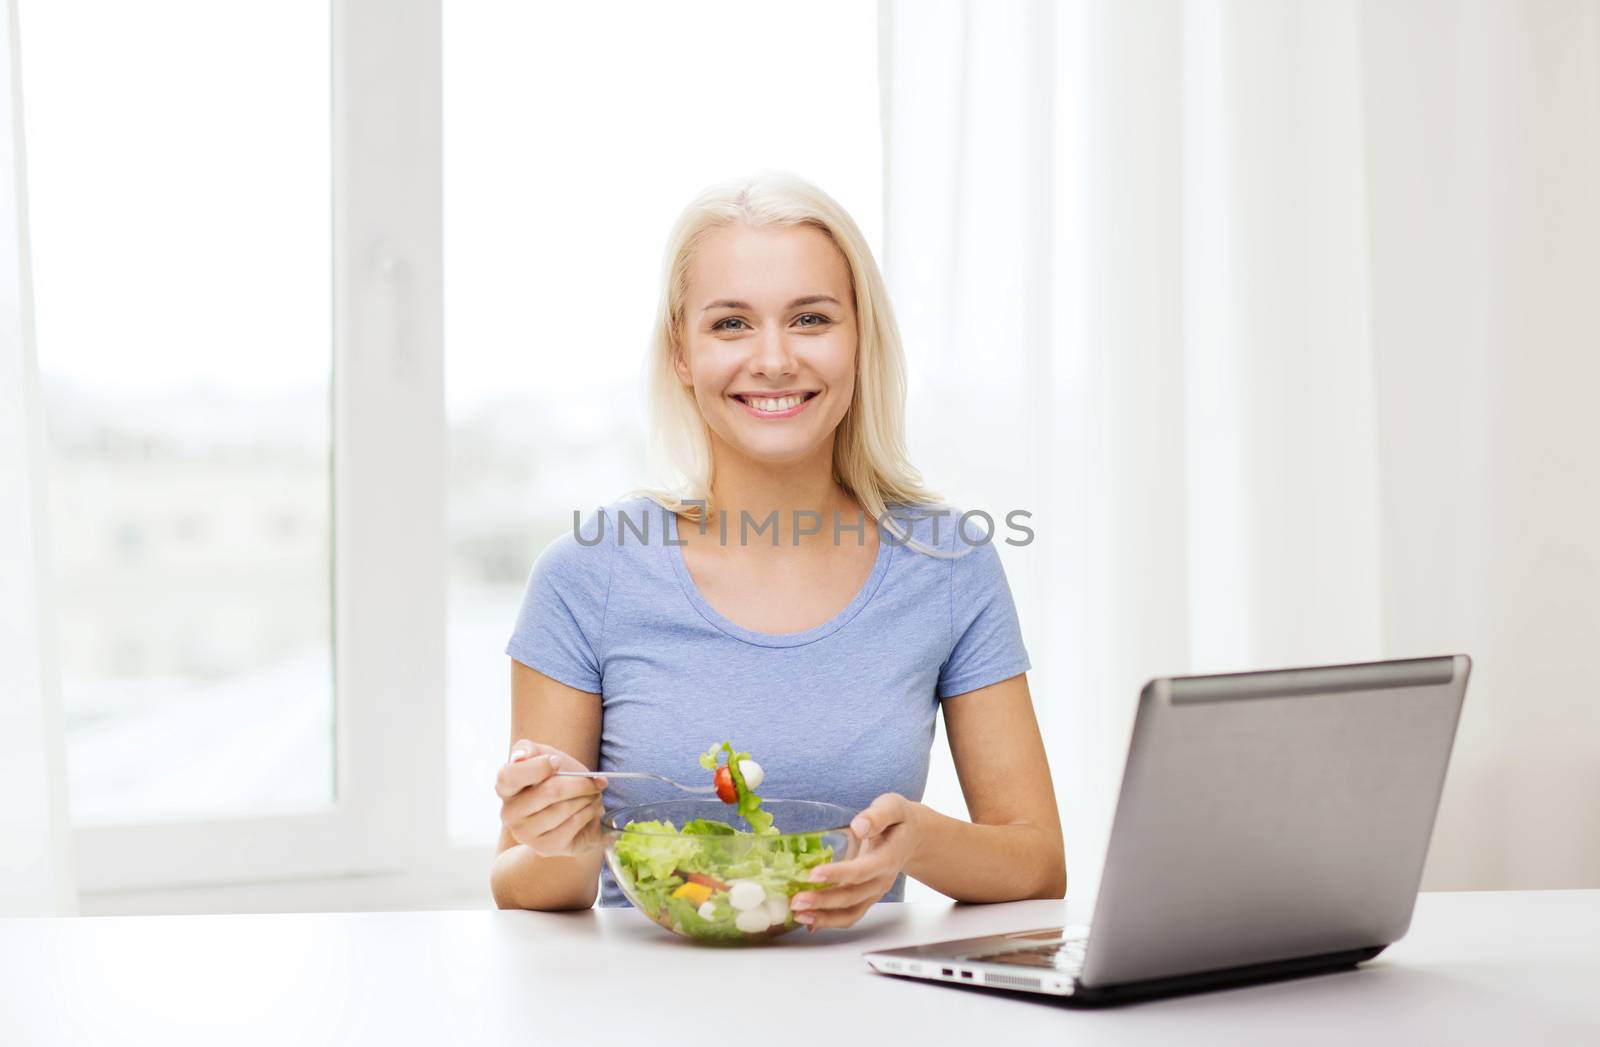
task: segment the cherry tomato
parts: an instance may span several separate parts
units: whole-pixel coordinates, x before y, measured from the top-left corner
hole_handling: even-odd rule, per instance
[[[737,802],[737,790],[729,767],[725,764],[718,767],[714,774],[714,783],[718,797],[725,803],[732,804]]]

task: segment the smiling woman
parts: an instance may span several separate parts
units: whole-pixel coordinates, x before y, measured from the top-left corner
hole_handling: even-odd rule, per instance
[[[890,499],[918,506],[937,502],[907,458],[903,420],[905,389],[904,359],[887,292],[858,225],[830,197],[802,179],[771,172],[761,178],[712,186],[688,206],[669,235],[667,256],[675,261],[657,318],[650,360],[650,405],[670,488],[642,491],[690,520],[700,520],[702,500],[712,511],[712,463],[723,473],[725,490],[745,484],[730,474],[751,464],[741,446],[757,452],[756,475],[785,484],[768,466],[779,463],[815,474],[799,457],[825,452],[841,489],[854,491],[873,518],[881,517]],[[753,428],[750,419],[795,421],[780,427]],[[802,404],[772,404],[770,400],[806,396]]]
[[[824,439],[845,417],[853,392],[857,343],[855,310],[844,303],[852,298],[848,268],[827,234],[811,226],[754,228],[739,222],[709,232],[693,255],[688,279],[694,288],[760,286],[762,295],[740,290],[738,299],[720,298],[689,308],[695,324],[685,326],[684,339],[689,350],[672,357],[673,372],[683,387],[692,391],[711,440],[713,458],[732,468],[740,446],[748,446],[768,463],[788,463],[827,447]],[[789,285],[824,289],[786,302]]]
[[[552,775],[555,770],[651,771],[684,781],[708,735],[736,737],[764,755],[766,787],[787,798],[828,801],[852,811],[860,854],[815,869],[831,886],[794,895],[795,919],[814,928],[849,926],[878,900],[901,900],[907,875],[957,899],[980,901],[1063,896],[1066,872],[1053,788],[1024,673],[1031,667],[996,549],[939,524],[952,510],[925,489],[905,453],[903,356],[884,284],[856,223],[827,194],[793,175],[767,174],[713,186],[689,204],[669,235],[664,286],[650,357],[654,419],[676,474],[672,484],[606,507],[547,547],[535,563],[511,641],[514,758],[498,772],[502,833],[491,879],[500,905],[549,910],[592,905],[599,877],[602,905],[627,904],[597,850],[600,813],[667,799],[660,786],[634,779],[590,780]],[[921,805],[936,717],[942,708],[971,823]]]

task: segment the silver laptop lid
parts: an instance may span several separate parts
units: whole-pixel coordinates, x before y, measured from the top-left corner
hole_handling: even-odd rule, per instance
[[[1091,987],[1393,943],[1410,923],[1470,667],[1467,655],[1351,665],[1152,680],[1141,695],[1080,982]]]

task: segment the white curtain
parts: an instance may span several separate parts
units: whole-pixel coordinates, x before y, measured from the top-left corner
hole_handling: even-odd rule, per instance
[[[33,341],[26,229],[25,180],[15,0],[4,0],[0,79],[5,125],[0,131],[0,284],[0,916],[68,914],[76,910],[76,892],[70,856],[58,685],[46,601],[43,425]]]
[[[1600,417],[1591,406],[1600,372],[1600,6],[1589,3],[1300,3],[1156,0],[882,3],[880,17],[886,178],[884,262],[912,368],[915,456],[936,486],[971,508],[1033,511],[1034,545],[1001,549],[1023,618],[1035,695],[1061,802],[1074,893],[1094,891],[1138,687],[1152,675],[1468,651],[1476,665],[1424,886],[1434,888],[1600,886],[1600,701],[1584,656],[1600,625]],[[947,763],[936,764],[927,802],[960,813],[960,791]]]

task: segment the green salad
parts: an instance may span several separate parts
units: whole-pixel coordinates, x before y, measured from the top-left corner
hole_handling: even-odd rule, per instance
[[[744,833],[723,822],[697,818],[678,828],[669,820],[628,822],[615,844],[615,857],[636,904],[653,919],[701,940],[736,941],[794,925],[788,902],[793,894],[817,886],[806,879],[809,870],[833,858],[833,848],[823,843],[820,833],[781,835],[754,790],[763,779],[759,765],[724,741],[700,756],[701,765],[712,772],[720,799],[733,805],[754,831]]]

